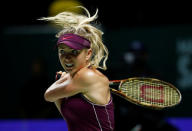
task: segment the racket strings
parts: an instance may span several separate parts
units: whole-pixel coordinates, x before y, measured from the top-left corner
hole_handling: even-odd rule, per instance
[[[160,81],[144,80],[139,80],[133,79],[135,80],[129,80],[124,82],[120,85],[119,90],[125,94],[135,102],[137,102],[140,104],[144,104],[152,106],[163,107],[171,106],[177,104],[179,100],[179,96],[180,97],[177,91],[173,88],[172,88],[168,85]]]

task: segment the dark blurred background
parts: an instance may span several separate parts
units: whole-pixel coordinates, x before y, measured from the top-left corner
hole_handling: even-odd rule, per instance
[[[110,79],[122,79],[137,76],[153,77],[159,79],[172,83],[181,91],[183,97],[181,104],[173,108],[161,111],[155,111],[139,107],[120,99],[116,96],[114,96],[116,119],[117,124],[116,127],[118,131],[126,125],[127,130],[136,129],[140,128],[144,130],[178,130],[176,126],[168,122],[167,118],[192,118],[191,96],[192,90],[192,21],[191,17],[192,11],[189,3],[181,2],[178,3],[156,2],[149,3],[136,1],[132,2],[122,0],[114,1],[105,0],[101,1],[97,0],[51,0],[41,1],[37,0],[29,1],[24,0],[8,1],[1,2],[1,14],[0,35],[1,49],[0,53],[1,59],[1,94],[0,119],[50,119],[61,118],[54,105],[54,104],[45,102],[43,96],[45,89],[54,82],[55,72],[62,69],[57,58],[57,51],[55,47],[56,40],[55,35],[58,30],[48,23],[36,20],[41,17],[51,16],[68,9],[72,6],[81,5],[85,6],[93,16],[97,7],[99,10],[99,17],[96,25],[104,31],[104,35],[103,40],[109,50],[108,70],[104,72]],[[82,13],[82,10],[74,10],[75,12]]]

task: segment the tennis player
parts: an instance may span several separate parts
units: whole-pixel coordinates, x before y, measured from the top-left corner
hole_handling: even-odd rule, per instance
[[[92,17],[89,12],[86,8],[82,7],[85,11],[86,15],[77,14],[70,12],[63,12],[53,17],[40,18],[44,20],[52,22],[62,27],[61,31],[55,36],[58,38],[57,44],[58,48],[58,54],[60,62],[65,71],[64,73],[60,71],[61,77],[50,86],[46,91],[44,95],[46,101],[53,102],[55,103],[59,111],[66,121],[68,126],[69,131],[114,131],[114,107],[109,87],[109,81],[107,77],[98,70],[98,68],[106,70],[106,61],[108,57],[108,51],[105,45],[103,44],[102,39],[103,32],[90,23],[97,19],[98,9]]]

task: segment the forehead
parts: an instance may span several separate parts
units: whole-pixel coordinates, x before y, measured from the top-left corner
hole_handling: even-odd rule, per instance
[[[71,50],[75,50],[69,47],[64,44],[60,44],[58,47],[58,49]]]

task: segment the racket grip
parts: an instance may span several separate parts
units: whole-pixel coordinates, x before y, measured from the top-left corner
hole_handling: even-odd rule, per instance
[[[115,83],[111,81],[110,80],[109,85],[113,85]]]
[[[57,72],[56,71],[56,75],[55,80],[61,79],[60,78],[62,74]]]
[[[112,85],[119,85],[120,82],[113,81],[109,81],[109,85],[111,86]]]

